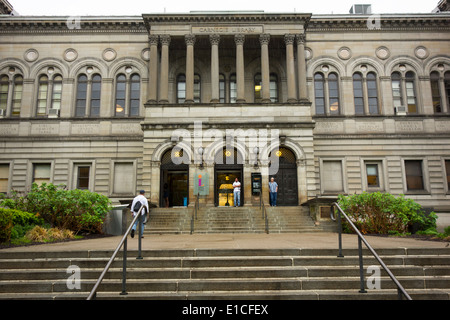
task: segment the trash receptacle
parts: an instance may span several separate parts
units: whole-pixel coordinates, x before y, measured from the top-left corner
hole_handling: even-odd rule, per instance
[[[184,197],[183,200],[183,204],[186,208],[187,204],[187,197]]]

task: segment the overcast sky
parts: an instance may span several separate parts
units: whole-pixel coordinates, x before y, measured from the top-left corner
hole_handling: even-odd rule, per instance
[[[345,14],[349,12],[350,7],[354,4],[367,3],[372,4],[372,13],[429,13],[436,7],[439,0],[346,0],[342,1],[332,0],[298,0],[294,1],[274,0],[258,1],[238,0],[146,0],[8,0],[17,12],[21,15],[61,15],[65,16],[90,15],[140,15],[144,13],[184,13],[202,10],[208,11],[215,10],[241,11],[246,10],[262,10],[266,12],[298,12],[318,14]]]

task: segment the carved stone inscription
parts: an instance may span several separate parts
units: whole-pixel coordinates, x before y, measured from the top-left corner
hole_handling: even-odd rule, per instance
[[[17,135],[19,132],[19,126],[17,125],[9,124],[5,124],[0,126],[0,136],[6,136]]]
[[[224,26],[217,25],[213,26],[192,26],[192,34],[258,34],[263,33],[263,26]]]
[[[72,127],[72,134],[75,135],[88,135],[99,134],[99,128],[100,128],[98,124],[73,124]]]
[[[58,135],[59,133],[59,124],[33,124],[31,130],[31,134],[34,135]]]
[[[344,129],[343,122],[318,122],[317,124],[316,122],[315,132],[317,133],[321,133],[325,134],[330,133],[343,133]]]
[[[356,128],[358,132],[367,133],[382,133],[384,132],[384,128],[383,123],[379,122],[360,122],[356,123]]]
[[[397,121],[396,124],[396,131],[399,132],[419,132],[424,130],[423,125],[424,124],[420,121]]]

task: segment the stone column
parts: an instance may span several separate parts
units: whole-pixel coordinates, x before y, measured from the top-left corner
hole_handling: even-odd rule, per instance
[[[261,102],[266,103],[270,103],[270,75],[269,58],[268,45],[270,41],[270,34],[260,34],[261,54],[261,67],[262,83]]]
[[[194,103],[194,53],[195,35],[188,34],[184,36],[187,47],[186,52],[186,94],[185,103]]]
[[[236,74],[237,98],[236,103],[246,103],[245,96],[245,83],[244,58],[244,54],[243,47],[245,40],[245,35],[241,34],[235,34],[236,52]]]
[[[170,35],[161,35],[160,40],[162,45],[161,50],[161,59],[160,82],[160,103],[168,103],[169,101],[168,97],[169,85],[168,75],[169,71],[169,47],[171,40]]]
[[[288,101],[289,103],[293,103],[297,102],[297,96],[296,92],[297,90],[295,81],[296,77],[295,65],[294,58],[294,50],[293,46],[295,39],[295,35],[291,34],[287,34],[284,36],[286,47],[286,60],[287,72],[286,70],[287,75]]]
[[[306,67],[305,48],[306,34],[298,34],[297,37],[297,49],[298,71],[298,76],[299,96],[299,100],[304,101],[308,100],[307,88],[306,75]]]
[[[220,35],[213,34],[210,35],[211,51],[211,103],[217,103],[220,101],[219,98],[219,49]]]
[[[158,35],[149,35],[150,51],[149,74],[148,102],[155,103],[157,102],[158,76],[157,78],[158,70]]]

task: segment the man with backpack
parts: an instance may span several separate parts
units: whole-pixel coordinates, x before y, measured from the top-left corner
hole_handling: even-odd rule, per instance
[[[134,198],[131,207],[131,213],[134,218],[139,211],[142,206],[144,206],[144,207],[141,212],[141,229],[140,227],[141,232],[140,236],[143,237],[144,226],[146,222],[145,219],[146,214],[149,212],[149,207],[147,198],[144,196],[145,192],[144,190],[140,190],[139,195]],[[134,238],[135,231],[137,227],[139,219],[137,219],[131,230],[131,237]]]

